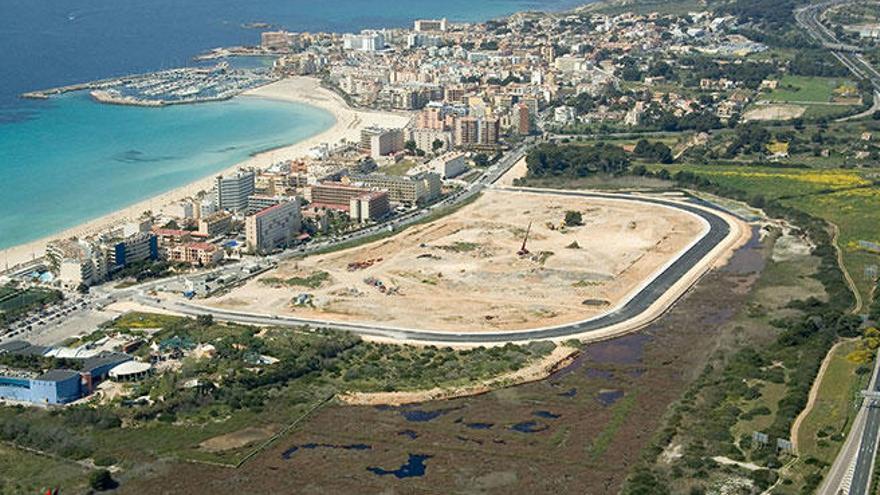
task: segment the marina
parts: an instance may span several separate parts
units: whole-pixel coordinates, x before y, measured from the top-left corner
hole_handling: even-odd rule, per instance
[[[276,79],[268,69],[258,68],[241,69],[232,67],[228,62],[222,61],[211,67],[189,67],[82,83],[21,94],[23,98],[44,100],[70,92],[88,91],[93,100],[101,103],[153,107],[182,104],[188,104],[227,100],[246,91],[272,82]]]

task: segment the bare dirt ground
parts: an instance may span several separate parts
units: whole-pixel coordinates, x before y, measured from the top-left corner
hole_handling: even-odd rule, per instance
[[[219,452],[241,448],[256,442],[266,440],[272,435],[276,433],[277,428],[261,427],[250,427],[238,431],[208,439],[200,444],[200,448],[209,452]]]
[[[289,262],[226,295],[206,301],[207,306],[348,322],[377,323],[387,326],[438,330],[473,331],[516,330],[569,323],[607,312],[702,233],[703,224],[692,215],[669,208],[618,200],[539,195],[506,191],[490,191],[474,203],[449,216],[433,222],[411,228],[392,238],[344,251]],[[581,212],[584,226],[560,228],[567,210]],[[527,256],[517,255],[530,222]],[[301,279],[327,277],[318,287],[304,286]],[[298,305],[293,300],[306,293],[311,300]],[[355,262],[365,263],[359,268],[349,266]]]
[[[805,106],[781,104],[770,104],[756,107],[746,112],[743,116],[743,121],[780,121],[794,119],[802,116],[806,110]]]

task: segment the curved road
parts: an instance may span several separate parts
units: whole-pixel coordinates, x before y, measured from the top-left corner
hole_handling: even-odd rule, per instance
[[[137,300],[144,304],[190,315],[210,315],[221,320],[250,324],[282,326],[297,326],[308,325],[350,331],[363,336],[444,344],[491,344],[548,339],[556,339],[594,332],[635,318],[644,313],[725,239],[731,231],[728,221],[712,211],[712,206],[701,202],[702,208],[697,206],[695,200],[690,204],[643,197],[574,191],[555,191],[514,188],[508,190],[540,194],[571,196],[590,198],[624,198],[632,201],[676,208],[698,216],[708,224],[708,230],[682,254],[622,306],[608,313],[587,320],[559,326],[532,330],[497,332],[467,332],[455,333],[439,331],[389,328],[376,325],[325,321],[285,316],[265,315],[207,307],[181,301],[165,302],[143,295],[137,296]]]

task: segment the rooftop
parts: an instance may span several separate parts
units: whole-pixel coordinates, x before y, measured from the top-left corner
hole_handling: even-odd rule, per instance
[[[80,374],[78,372],[71,370],[59,369],[54,370],[50,370],[38,376],[34,379],[38,381],[48,381],[52,382],[65,381],[74,377],[79,377]]]

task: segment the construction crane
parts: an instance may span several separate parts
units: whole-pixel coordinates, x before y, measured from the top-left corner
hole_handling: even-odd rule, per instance
[[[530,220],[520,250],[516,253],[520,256],[526,256],[530,253],[526,246],[532,223]]]

